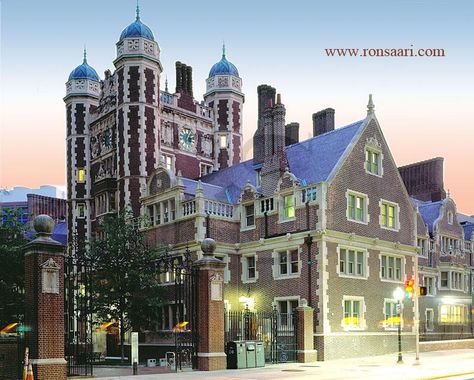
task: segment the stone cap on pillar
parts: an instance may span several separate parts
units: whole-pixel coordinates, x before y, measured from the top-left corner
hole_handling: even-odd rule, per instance
[[[54,229],[55,224],[53,219],[50,216],[43,214],[36,216],[33,222],[33,226],[36,233],[36,238],[30,242],[25,245],[25,250],[29,251],[35,249],[36,246],[41,246],[45,250],[49,252],[56,252],[63,251],[63,245],[59,242],[52,239],[51,236]]]
[[[203,257],[195,262],[194,265],[200,266],[208,264],[212,264],[215,267],[220,267],[224,268],[226,264],[222,261],[214,257],[214,252],[216,248],[216,243],[214,239],[210,238],[205,238],[201,243],[201,249],[203,253]]]
[[[297,308],[295,309],[304,310],[313,310],[313,308],[312,307],[308,305],[308,301],[304,298],[301,298],[299,302],[299,304]]]

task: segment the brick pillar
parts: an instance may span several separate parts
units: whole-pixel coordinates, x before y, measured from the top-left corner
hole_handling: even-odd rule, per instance
[[[308,306],[306,300],[302,298],[300,306],[296,308],[297,318],[297,358],[298,362],[303,363],[313,362],[317,360],[317,352],[314,348],[314,340],[313,319],[314,309]]]
[[[59,242],[52,240],[50,236],[54,227],[53,219],[46,215],[40,215],[35,218],[33,225],[37,235],[36,239],[27,244],[24,249],[25,255],[25,309],[26,345],[29,349],[29,358],[33,365],[36,380],[65,380],[67,376],[67,363],[64,356],[64,248]]]
[[[215,258],[213,253],[216,247],[216,243],[213,239],[207,238],[202,241],[201,247],[203,254],[203,258],[195,262],[194,265],[197,271],[198,281],[197,286],[198,290],[197,295],[198,314],[197,323],[197,328],[199,333],[198,346],[198,369],[202,371],[208,371],[226,369],[226,355],[224,351],[224,301],[223,297],[224,271],[225,263]]]

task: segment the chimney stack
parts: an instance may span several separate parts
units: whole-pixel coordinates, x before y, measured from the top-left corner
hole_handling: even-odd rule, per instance
[[[177,93],[181,92],[193,96],[192,73],[192,67],[178,61],[177,60],[176,64],[176,91]]]
[[[313,125],[313,136],[318,136],[328,132],[334,130],[335,124],[335,120],[334,116],[335,114],[335,110],[331,108],[326,109],[318,112],[312,115]]]
[[[287,124],[285,127],[285,146],[291,145],[299,142],[299,123],[295,122],[294,122]]]
[[[264,160],[265,154],[265,145],[266,141],[265,130],[263,120],[263,115],[266,108],[271,107],[275,104],[276,89],[270,86],[266,85],[261,85],[257,87],[258,99],[258,120],[257,129],[254,135],[253,140],[253,150],[254,156],[253,161],[254,165],[262,164]],[[273,144],[273,141],[270,142]]]

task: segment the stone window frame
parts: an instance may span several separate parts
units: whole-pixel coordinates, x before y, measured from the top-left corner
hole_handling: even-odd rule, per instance
[[[257,269],[257,267],[258,257],[256,253],[251,253],[247,254],[243,254],[240,259],[242,268],[241,278],[241,282],[245,284],[256,283],[259,278],[259,273]],[[254,257],[255,259],[254,266],[255,264],[255,277],[251,278],[248,277],[248,263],[247,259],[250,257]]]
[[[284,249],[276,249],[272,252],[273,266],[272,264],[273,280],[281,280],[298,278],[301,276],[302,264],[302,248],[299,246],[291,248]],[[291,260],[292,259],[288,260],[288,256],[291,251],[297,251],[298,255],[298,272],[294,273],[289,273],[292,271],[288,271],[287,274],[280,274],[280,253],[287,253],[287,268],[289,269],[291,266]]]
[[[464,293],[469,292],[469,275],[465,272],[460,269],[460,270],[448,268],[450,269],[440,268],[440,283],[439,290],[448,290],[458,292],[462,292]],[[461,287],[453,287],[453,274],[455,273],[460,276]],[[442,273],[447,273],[447,286],[442,286]]]
[[[425,237],[421,237],[417,236],[417,254],[419,257],[428,258],[429,248],[429,239]],[[421,241],[421,247],[420,244],[419,244]]]
[[[297,295],[299,296],[284,296],[274,297],[272,305],[273,304],[278,312],[278,327],[282,326],[281,321],[280,301],[281,302],[286,302],[287,304],[287,310],[290,310],[290,306],[290,302],[295,301],[297,302],[297,308],[300,304],[301,300],[301,296]],[[289,327],[286,323],[285,326],[284,331],[292,330],[294,327],[291,322],[292,321],[290,318],[290,325]],[[293,308],[292,310],[291,308],[291,312],[285,313],[288,315],[292,315],[293,313]]]
[[[425,311],[425,327],[426,331],[434,331],[434,320],[435,322],[434,309],[432,308],[426,308]],[[428,316],[428,311],[432,312],[431,313],[431,318],[429,321]],[[431,323],[431,327],[430,329],[428,322],[430,321]]]
[[[387,199],[380,199],[379,204],[380,213],[379,216],[379,222],[380,228],[387,230],[398,232],[401,228],[400,223],[400,208],[398,203],[386,200]],[[382,223],[382,214],[383,206],[390,206],[394,207],[395,209],[395,213],[394,217],[395,227],[389,227],[389,226]],[[388,215],[386,215],[386,220],[387,222]],[[388,207],[387,207],[387,211],[388,211]]]
[[[202,177],[208,174],[212,173],[213,167],[213,165],[208,163],[202,162],[199,163],[200,176]],[[203,173],[203,169],[205,169],[204,171],[204,175]]]
[[[297,204],[296,200],[296,196],[294,192],[285,192],[280,195],[279,210],[279,223],[284,223],[296,220],[296,208]],[[292,197],[293,201],[293,204],[287,207],[285,207],[285,201],[288,197]],[[285,212],[288,207],[288,209],[292,208],[293,210],[293,216],[287,217],[285,216]]]
[[[343,278],[348,278],[364,280],[368,280],[370,273],[370,269],[368,263],[369,253],[367,249],[350,246],[342,245],[338,245],[336,249],[337,253],[336,273]],[[352,250],[356,252],[362,252],[363,254],[364,266],[363,271],[363,275],[349,274],[345,273],[341,273],[340,269],[341,257],[341,249],[348,251]],[[357,266],[357,260],[355,256],[355,263]]]
[[[363,296],[359,296],[343,295],[341,303],[342,309],[342,313],[341,326],[343,330],[348,332],[351,331],[363,331],[367,329],[367,324],[365,319],[366,309],[365,299]],[[360,302],[360,322],[358,326],[353,326],[355,325],[349,324],[349,325],[344,323],[345,315],[345,301],[352,301],[350,302],[356,301]]]
[[[453,225],[454,221],[454,215],[452,211],[450,210],[448,210],[447,213],[447,221],[449,225]]]
[[[256,211],[257,211],[256,207],[255,202],[249,202],[247,203],[241,204],[241,226],[240,230],[243,231],[254,230],[256,227],[256,218],[257,214]],[[254,209],[254,213],[253,215],[254,221],[253,225],[247,225],[247,207],[252,206],[253,204]]]
[[[387,303],[398,305],[399,301],[393,298],[384,298],[383,309],[383,313],[384,317],[383,326],[385,331],[394,331],[398,330],[398,324],[394,325],[393,324],[389,325],[386,324],[387,319],[386,308]],[[404,306],[403,301],[400,304],[401,309],[400,313],[401,317],[401,329],[403,330],[404,325],[404,321],[402,317],[403,315]],[[395,317],[393,315],[392,314],[391,318]],[[397,317],[398,317],[398,315],[394,315]]]
[[[439,303],[438,306],[438,323],[441,325],[463,325],[467,323],[468,323],[467,312],[467,305],[466,305],[459,303]],[[449,311],[452,311],[455,307],[459,307],[461,311],[461,320],[459,321],[442,321],[442,309],[445,305]],[[451,318],[453,313],[448,313],[448,317],[449,315]]]
[[[427,292],[426,296],[428,297],[432,297],[436,296],[437,292],[436,283],[436,276],[433,274],[423,274],[423,287],[424,285],[427,289]],[[427,282],[426,279],[430,279],[432,282],[432,286],[430,287],[427,286]],[[430,293],[429,289],[433,290]]]
[[[83,202],[78,202],[76,205],[77,215],[77,219],[85,219],[86,217],[86,204]],[[82,208],[82,213],[81,211]]]
[[[379,267],[379,277],[380,281],[384,282],[400,284],[403,284],[405,278],[406,270],[406,257],[403,255],[399,254],[395,254],[383,252],[380,252],[379,257],[380,266]],[[395,275],[394,273],[394,278],[388,278],[388,275],[384,276],[382,276],[382,271],[383,273],[382,266],[383,261],[382,258],[384,256],[388,258],[393,257],[394,259],[394,270],[396,270],[396,262],[395,260],[399,258],[401,259],[401,270],[400,279],[395,279]],[[387,268],[389,267],[387,264]]]
[[[163,152],[162,154],[163,158],[163,162],[164,166],[166,169],[167,170],[173,173],[174,173],[175,163],[176,158],[175,155],[169,153],[165,153]],[[171,161],[169,162],[168,163],[168,158]]]
[[[347,189],[345,194],[346,200],[346,219],[351,222],[367,225],[370,221],[370,215],[368,211],[369,202],[369,198],[367,194],[349,189]],[[359,220],[351,218],[349,214],[349,196],[353,196],[357,198],[362,198],[364,199],[363,210],[363,220]]]
[[[366,173],[377,177],[382,178],[384,173],[383,166],[383,162],[384,156],[382,150],[382,148],[371,143],[367,143],[365,146],[364,151],[364,168]],[[375,173],[368,169],[368,160],[367,160],[369,152],[374,153],[378,155],[377,162],[378,171],[379,172]]]
[[[77,168],[77,183],[81,183],[81,184],[86,182],[86,169],[84,167],[81,167]]]

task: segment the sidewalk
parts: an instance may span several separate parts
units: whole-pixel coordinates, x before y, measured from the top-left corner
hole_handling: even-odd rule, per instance
[[[371,357],[337,360],[304,364],[295,363],[275,365],[269,365],[263,368],[239,370],[228,370],[209,372],[202,372],[198,371],[175,373],[129,376],[99,377],[103,380],[160,380],[199,379],[232,380],[243,379],[247,380],[302,379],[316,379],[320,380],[351,379],[413,380],[446,379],[453,377],[468,379],[474,379],[474,350],[470,349],[456,350],[420,353],[420,365],[414,365],[415,359],[414,353],[403,354],[404,364],[396,364],[397,354]]]

